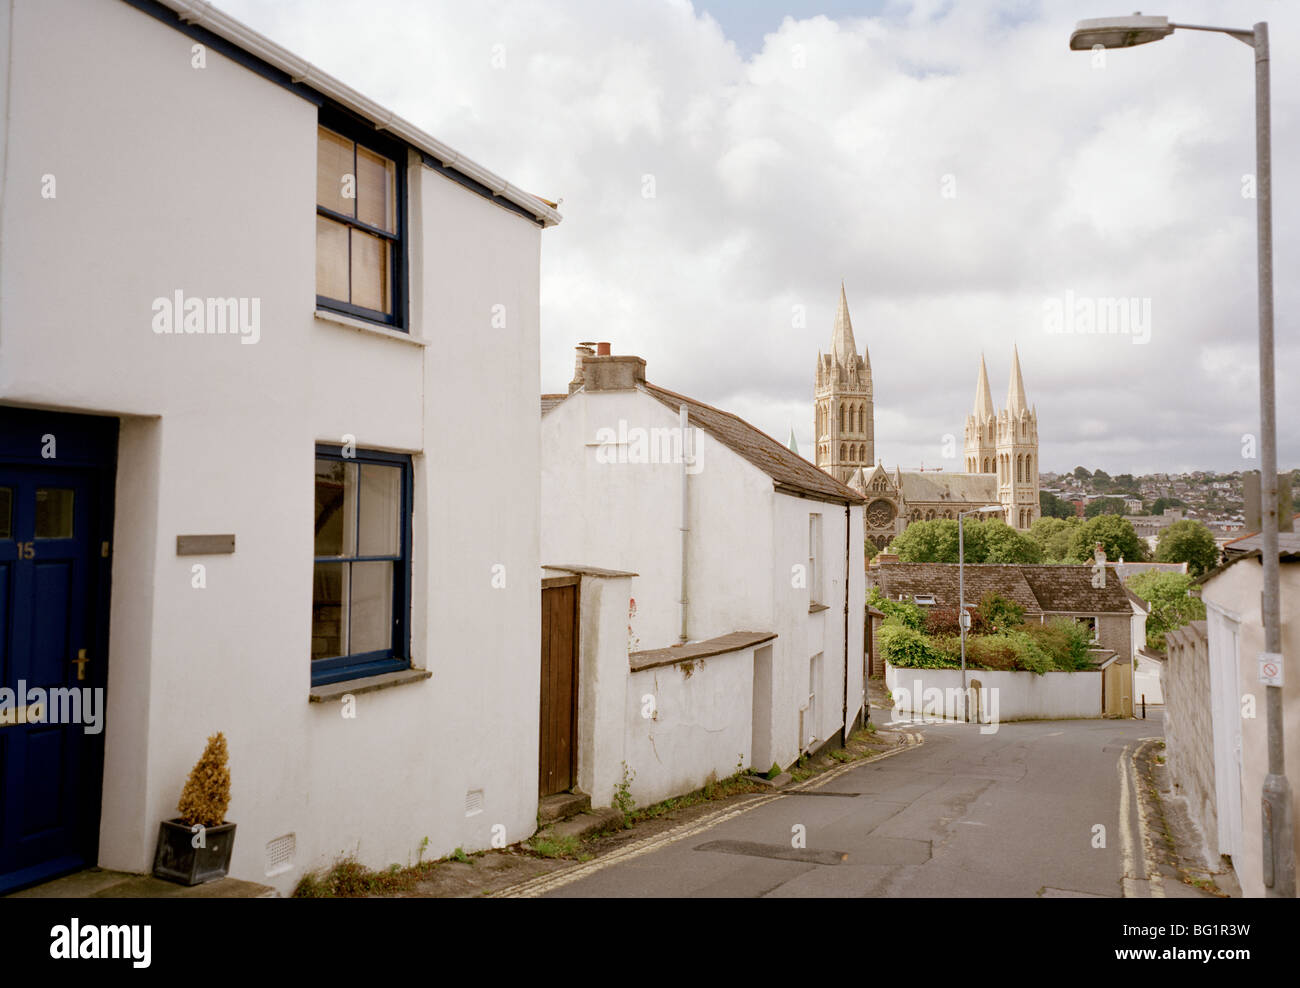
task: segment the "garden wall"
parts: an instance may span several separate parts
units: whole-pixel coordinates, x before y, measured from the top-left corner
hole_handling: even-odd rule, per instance
[[[1017,720],[1101,718],[1102,675],[1101,671],[1049,672],[1043,674],[967,669],[967,684],[979,683],[981,688],[979,697],[980,721],[986,724]],[[961,674],[960,669],[923,669],[899,668],[887,663],[885,667],[886,683],[894,697],[896,713],[957,719],[960,710]]]
[[[628,677],[624,744],[625,760],[633,775],[629,790],[637,805],[644,806],[700,788],[708,782],[723,779],[750,765],[752,750],[752,720],[756,646],[752,645],[690,661],[679,661],[633,670]]]

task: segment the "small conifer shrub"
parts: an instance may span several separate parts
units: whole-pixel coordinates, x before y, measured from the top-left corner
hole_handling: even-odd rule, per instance
[[[190,773],[179,802],[178,809],[181,819],[191,827],[197,824],[210,828],[223,824],[230,799],[230,774],[227,763],[228,757],[227,743],[222,732],[209,737],[204,752]]]

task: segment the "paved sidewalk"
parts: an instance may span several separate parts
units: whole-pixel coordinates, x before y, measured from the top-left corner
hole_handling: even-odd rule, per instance
[[[278,897],[276,890],[268,886],[229,877],[189,887],[165,881],[146,875],[91,868],[13,893],[8,898],[267,898]]]
[[[1174,791],[1165,762],[1165,744],[1163,738],[1152,738],[1135,750],[1133,757],[1139,801],[1149,839],[1147,854],[1150,865],[1157,870],[1166,896],[1176,898],[1241,897],[1240,887],[1228,859],[1209,860],[1206,840],[1187,812],[1185,800]]]

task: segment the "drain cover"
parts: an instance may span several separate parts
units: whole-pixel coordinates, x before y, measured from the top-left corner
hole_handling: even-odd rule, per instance
[[[800,849],[777,844],[768,844],[731,840],[716,840],[695,846],[694,850],[744,855],[824,865],[839,865],[848,859],[848,853],[834,850]]]

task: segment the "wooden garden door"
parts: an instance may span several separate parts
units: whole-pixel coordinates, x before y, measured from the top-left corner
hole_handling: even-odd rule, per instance
[[[541,797],[570,790],[576,782],[576,755],[578,676],[578,636],[577,631],[578,577],[563,577],[543,580],[541,616],[539,791]]]

